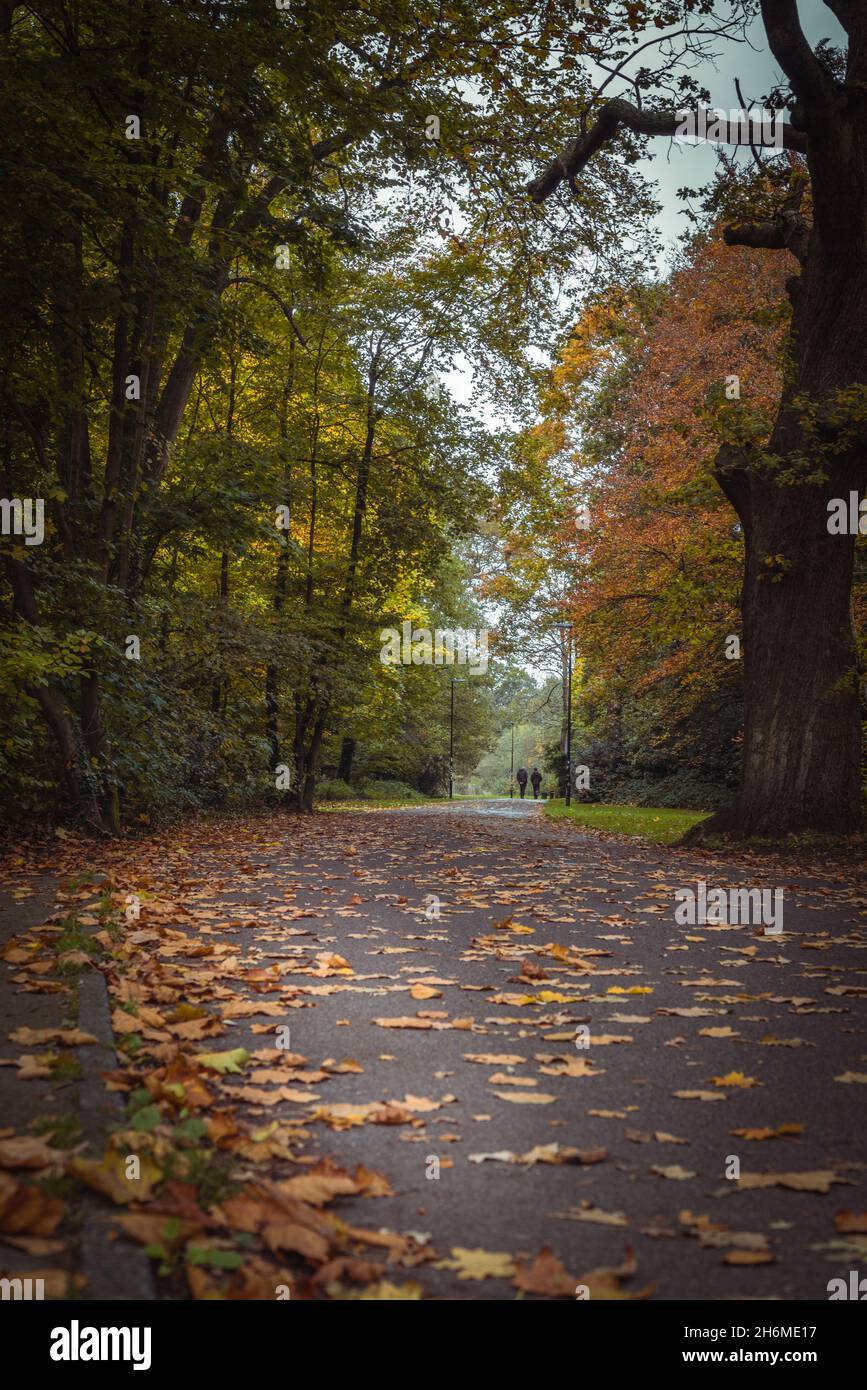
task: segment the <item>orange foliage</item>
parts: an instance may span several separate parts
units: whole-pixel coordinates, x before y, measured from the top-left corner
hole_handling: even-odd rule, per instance
[[[563,524],[563,538],[582,560],[570,605],[590,692],[610,698],[619,687],[638,696],[664,682],[684,714],[724,680],[737,679],[738,665],[725,659],[725,637],[740,630],[738,603],[742,548],[734,513],[713,479],[711,470],[724,419],[761,436],[768,435],[781,385],[781,350],[788,307],[783,284],[793,265],[787,255],[729,247],[716,237],[698,247],[673,276],[650,314],[637,302],[596,304],[585,313],[562,356],[548,401],[560,423],[560,446],[569,449],[592,511],[590,528],[582,531],[571,515]],[[726,400],[727,378],[738,377],[740,399]]]

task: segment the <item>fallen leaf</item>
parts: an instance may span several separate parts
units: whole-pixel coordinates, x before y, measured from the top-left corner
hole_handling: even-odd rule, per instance
[[[867,1233],[867,1211],[855,1212],[844,1210],[835,1213],[834,1222],[837,1230],[844,1233]]]
[[[15,1029],[9,1035],[9,1040],[19,1045],[32,1046],[59,1043],[66,1046],[77,1046],[97,1043],[97,1038],[91,1034],[75,1028],[50,1028],[34,1029],[22,1026]]]
[[[0,1232],[47,1237],[52,1236],[63,1216],[64,1204],[61,1199],[47,1195],[39,1188],[29,1186],[19,1182],[6,1173],[0,1173]]]
[[[195,1060],[200,1065],[223,1074],[228,1073],[240,1073],[243,1065],[249,1060],[249,1054],[245,1048],[237,1048],[219,1052],[196,1054]]]
[[[437,1269],[444,1269],[456,1271],[460,1279],[466,1280],[470,1279],[479,1280],[491,1277],[507,1278],[514,1273],[515,1265],[510,1254],[499,1252],[489,1252],[482,1249],[468,1249],[460,1247],[452,1247],[451,1252],[452,1259],[438,1261],[433,1267]]]
[[[507,1092],[495,1091],[494,1093],[499,1099],[518,1104],[546,1104],[555,1102],[557,1098],[544,1092]]]
[[[696,1177],[696,1173],[688,1170],[679,1165],[670,1165],[666,1166],[658,1165],[652,1165],[650,1171],[658,1175],[667,1179],[678,1180],[686,1180]]]
[[[129,1156],[109,1147],[101,1160],[89,1159],[77,1156],[71,1159],[69,1165],[70,1171],[88,1186],[99,1192],[117,1204],[124,1204],[135,1201],[147,1201],[156,1185],[162,1180],[163,1173],[154,1161],[146,1154],[137,1155],[140,1171],[139,1178],[126,1177]]]
[[[738,1190],[750,1190],[777,1186],[797,1191],[827,1193],[832,1185],[849,1182],[831,1170],[816,1170],[807,1172],[791,1173],[742,1173],[735,1181],[735,1185]]]
[[[0,1140],[0,1167],[10,1169],[37,1169],[65,1163],[66,1157],[65,1151],[54,1149],[42,1138],[22,1136]]]

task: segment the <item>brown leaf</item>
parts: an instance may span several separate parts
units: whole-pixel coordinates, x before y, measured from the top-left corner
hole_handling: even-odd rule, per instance
[[[735,1181],[735,1185],[738,1190],[750,1190],[768,1188],[777,1186],[796,1191],[823,1193],[827,1193],[833,1184],[849,1182],[831,1170],[816,1170],[796,1173],[742,1173]]]
[[[317,1261],[325,1259],[329,1251],[329,1242],[325,1237],[301,1225],[296,1224],[289,1220],[269,1222],[263,1228],[261,1234],[264,1242],[272,1252],[288,1250]]]
[[[499,1066],[518,1065],[528,1060],[521,1054],[490,1053],[464,1054],[464,1059],[471,1062]]]
[[[516,1272],[513,1281],[514,1286],[524,1292],[535,1294],[550,1298],[575,1296],[576,1281],[547,1246],[543,1248],[528,1269],[520,1261],[516,1261]]]
[[[97,1039],[91,1034],[75,1028],[50,1028],[34,1029],[22,1026],[15,1029],[9,1035],[10,1041],[23,1046],[34,1046],[58,1043],[65,1046],[77,1046],[96,1043]]]
[[[651,1165],[650,1171],[664,1178],[674,1180],[687,1180],[696,1177],[696,1173],[685,1169],[680,1165]]]
[[[385,1272],[385,1265],[351,1256],[342,1256],[331,1260],[317,1270],[311,1282],[317,1286],[324,1286],[345,1277],[359,1284],[369,1284],[381,1279]]]
[[[867,1233],[867,1212],[854,1212],[847,1210],[835,1212],[834,1219],[835,1227],[840,1233]]]
[[[730,1131],[731,1135],[750,1141],[761,1141],[778,1138],[796,1137],[802,1133],[805,1127],[803,1124],[783,1124],[775,1128],[766,1127],[735,1129]]]
[[[54,1149],[42,1138],[22,1136],[0,1140],[0,1167],[8,1169],[36,1169],[65,1164],[66,1154],[61,1150]]]
[[[52,1236],[63,1216],[65,1204],[58,1198],[47,1196],[39,1189],[18,1182],[7,1173],[0,1173],[0,1231],[15,1234],[28,1234],[38,1236]]]

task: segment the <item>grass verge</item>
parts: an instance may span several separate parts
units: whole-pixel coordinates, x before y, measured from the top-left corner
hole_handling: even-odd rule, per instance
[[[545,814],[555,820],[568,820],[592,829],[620,834],[639,836],[657,843],[674,844],[693,826],[708,817],[709,812],[687,809],[624,805],[607,805],[592,803],[578,803],[567,808],[562,800],[553,800],[545,803]]]

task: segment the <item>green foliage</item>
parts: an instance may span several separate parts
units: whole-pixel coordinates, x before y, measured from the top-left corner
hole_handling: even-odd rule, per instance
[[[579,191],[542,215],[518,189],[590,115],[596,70],[640,45],[643,23],[677,24],[671,3],[627,7],[600,24],[573,0],[551,8],[520,0],[456,0],[444,8],[407,0],[361,9],[328,0],[133,5],[96,0],[52,13],[12,5],[0,41],[0,108],[7,179],[0,215],[0,478],[7,495],[46,500],[44,545],[3,544],[0,598],[0,773],[16,815],[72,815],[103,832],[186,810],[271,800],[311,810],[318,768],[337,774],[350,741],[358,748],[354,777],[395,779],[427,793],[445,786],[449,685],[441,669],[384,670],[378,658],[378,630],[406,618],[482,627],[483,612],[464,596],[480,577],[465,560],[503,457],[502,440],[482,424],[482,405],[512,419],[528,412],[540,364],[589,268],[576,272],[578,249],[589,248],[596,282],[633,278],[647,253],[646,220],[653,207],[632,136],[623,136],[623,161],[603,156]],[[454,766],[467,774],[499,734],[490,681],[481,678],[458,689]],[[685,100],[699,85],[647,54],[635,82]],[[435,388],[459,362],[475,374],[471,408]],[[291,772],[291,791],[279,786],[277,768]],[[286,530],[274,525],[278,506],[290,515]]]

